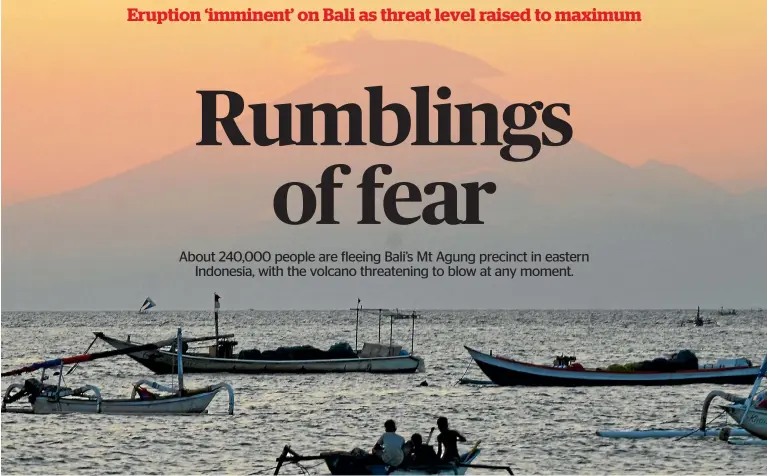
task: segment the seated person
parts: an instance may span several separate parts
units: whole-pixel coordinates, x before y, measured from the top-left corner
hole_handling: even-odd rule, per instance
[[[396,467],[402,464],[404,460],[404,448],[405,442],[404,438],[396,433],[396,423],[392,420],[385,421],[385,433],[379,439],[373,448],[372,453],[379,458],[385,464],[389,466]]]
[[[439,459],[432,446],[423,444],[422,437],[420,434],[416,433],[411,438],[409,443],[410,451],[409,450],[407,461],[410,466],[428,466],[438,464]]]

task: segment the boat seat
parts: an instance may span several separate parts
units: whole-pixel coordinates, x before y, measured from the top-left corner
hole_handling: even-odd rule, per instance
[[[399,346],[391,346],[374,343],[364,343],[363,347],[359,354],[359,358],[368,358],[383,357],[398,356],[403,347]]]

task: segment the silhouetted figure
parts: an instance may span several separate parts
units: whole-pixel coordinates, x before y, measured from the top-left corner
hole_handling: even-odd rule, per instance
[[[385,433],[379,439],[373,448],[372,453],[383,461],[384,464],[395,467],[401,465],[404,460],[404,451],[405,439],[396,433],[396,423],[392,420],[385,421]]]
[[[410,449],[407,460],[410,466],[428,466],[436,464],[439,460],[438,456],[431,445],[424,445],[420,434],[416,433],[411,438],[409,445]]]
[[[437,438],[438,444],[437,456],[444,462],[457,462],[460,458],[458,453],[457,442],[467,442],[466,438],[458,432],[449,428],[447,417],[439,417],[437,421],[437,426],[440,432]]]

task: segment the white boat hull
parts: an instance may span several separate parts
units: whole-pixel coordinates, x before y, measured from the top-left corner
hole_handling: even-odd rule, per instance
[[[218,391],[212,391],[189,396],[160,398],[156,400],[101,400],[100,405],[96,399],[74,398],[66,397],[58,399],[43,397],[38,397],[33,404],[31,413],[40,414],[85,413],[124,414],[187,414],[204,413]]]

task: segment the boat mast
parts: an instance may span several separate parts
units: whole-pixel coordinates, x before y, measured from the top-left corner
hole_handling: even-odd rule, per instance
[[[390,339],[389,354],[391,357],[391,350],[393,343],[393,320],[394,314],[390,314]],[[396,312],[397,316],[399,313],[398,309],[397,308]]]
[[[359,318],[359,313],[361,305],[361,300],[362,299],[358,298],[358,303],[356,309],[356,317],[355,338],[355,352],[358,352],[358,340]]]
[[[182,396],[184,391],[183,378],[183,368],[182,347],[183,343],[182,336],[182,329],[178,327],[177,332],[177,365],[178,387],[178,391],[180,396]]]
[[[414,352],[414,338],[415,324],[416,314],[413,310],[412,317],[411,340],[411,346],[410,353],[413,354]]]
[[[221,307],[219,302],[220,296],[214,292],[214,309],[215,331],[216,355],[218,357],[219,345],[219,330],[218,309]]]
[[[380,345],[381,341],[381,333],[382,313],[382,309],[379,309],[379,315],[378,328],[379,332],[378,333],[378,342]]]

